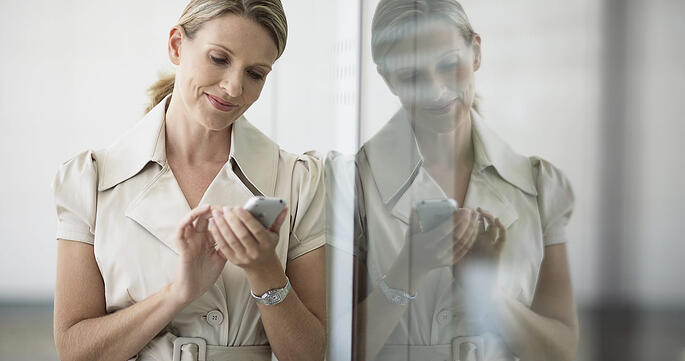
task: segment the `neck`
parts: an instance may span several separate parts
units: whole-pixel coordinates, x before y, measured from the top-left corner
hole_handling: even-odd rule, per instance
[[[232,125],[220,130],[212,130],[207,128],[198,121],[189,117],[178,97],[173,95],[166,111],[165,121],[166,133],[166,147],[167,159],[171,159],[190,164],[199,164],[208,162],[215,163],[224,163],[228,160],[230,148]]]
[[[453,127],[446,131],[437,131],[430,126],[429,121],[425,122],[418,120],[413,122],[414,131],[426,165],[441,165],[449,167],[469,167],[473,164],[474,160],[472,133],[472,123],[470,112],[465,113],[456,119]]]

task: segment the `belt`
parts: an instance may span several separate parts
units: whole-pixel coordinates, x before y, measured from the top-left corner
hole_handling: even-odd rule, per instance
[[[400,360],[413,361],[506,361],[518,360],[510,354],[504,345],[498,342],[494,343],[481,336],[465,336],[453,338],[451,344],[441,345],[385,345],[375,360],[378,361],[396,361]]]
[[[213,345],[208,345],[205,339],[197,337],[178,337],[170,333],[166,334],[152,341],[138,356],[138,361],[148,360],[171,361],[271,361],[272,354],[270,346],[266,345],[262,346],[249,346],[229,347]]]

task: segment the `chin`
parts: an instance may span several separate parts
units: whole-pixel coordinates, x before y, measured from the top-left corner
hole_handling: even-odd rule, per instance
[[[224,129],[233,122],[232,117],[228,118],[225,114],[223,117],[215,112],[208,111],[204,111],[199,113],[198,121],[202,126],[210,130],[215,131],[219,131]]]

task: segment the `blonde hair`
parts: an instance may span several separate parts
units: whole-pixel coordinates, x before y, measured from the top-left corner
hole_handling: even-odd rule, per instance
[[[372,23],[372,53],[373,61],[381,72],[386,70],[385,57],[397,40],[408,36],[417,29],[420,23],[437,19],[443,19],[453,23],[465,40],[467,45],[471,46],[473,38],[476,34],[461,4],[455,0],[381,0],[376,8]],[[479,113],[479,96],[477,94],[471,107]]]
[[[187,37],[192,39],[202,26],[206,22],[227,14],[233,14],[243,16],[263,26],[272,37],[277,47],[278,53],[277,58],[283,54],[286,45],[288,28],[284,11],[280,0],[193,0],[188,3],[180,18],[177,25],[182,27]],[[150,97],[150,104],[146,110],[146,113],[173,91],[175,79],[175,74],[161,75],[159,80],[148,89]]]

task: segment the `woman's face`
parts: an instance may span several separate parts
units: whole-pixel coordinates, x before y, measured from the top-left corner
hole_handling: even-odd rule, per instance
[[[399,39],[390,49],[385,58],[385,66],[381,73],[393,93],[398,96],[404,108],[413,114],[416,119],[435,122],[441,130],[449,124],[454,124],[454,120],[469,112],[475,98],[474,81],[474,72],[480,67],[480,37],[475,35],[470,46],[454,24],[442,19],[437,19],[419,25],[415,35]]]
[[[212,130],[220,130],[229,126],[249,108],[258,98],[273,64],[278,56],[276,44],[263,27],[255,22],[244,17],[232,14],[228,14],[204,23],[191,39],[186,36],[181,27],[176,27],[171,30],[169,42],[169,54],[172,62],[177,66],[174,96],[180,96],[186,118],[195,121]]]

